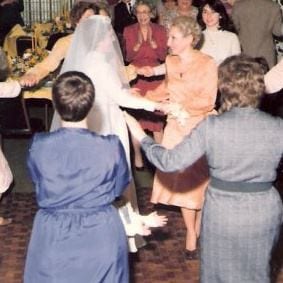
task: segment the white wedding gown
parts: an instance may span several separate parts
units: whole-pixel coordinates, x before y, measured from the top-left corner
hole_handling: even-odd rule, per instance
[[[102,135],[116,134],[119,137],[124,147],[130,170],[131,170],[129,138],[126,123],[120,106],[138,109],[144,109],[153,112],[155,104],[142,98],[130,94],[129,89],[123,88],[120,78],[116,74],[108,63],[103,59],[104,54],[95,51],[90,53],[85,59],[90,64],[83,64],[80,70],[88,76],[94,84],[95,88],[95,102],[88,116],[88,127],[90,130]],[[138,213],[138,207],[135,186],[133,180],[125,192],[124,195],[130,202],[135,212]],[[137,247],[142,247],[145,243],[141,237],[129,238],[129,245],[130,251],[135,252]],[[61,126],[60,118],[57,112],[55,112],[51,126],[51,131],[55,130]]]

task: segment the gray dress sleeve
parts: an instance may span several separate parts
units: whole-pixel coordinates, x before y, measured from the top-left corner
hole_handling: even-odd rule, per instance
[[[154,140],[148,136],[143,139],[141,143],[141,146],[145,153],[149,161],[159,169],[164,172],[172,172],[182,170],[193,164],[197,160],[206,153],[206,121],[204,121],[189,134],[177,145],[171,149],[167,149],[161,145],[154,142]]]

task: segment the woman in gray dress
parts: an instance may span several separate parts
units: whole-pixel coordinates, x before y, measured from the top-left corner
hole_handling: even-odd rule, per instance
[[[125,114],[129,128],[136,139],[140,141],[148,159],[162,171],[171,172],[184,169],[189,166],[202,155],[206,154],[210,170],[211,180],[206,196],[203,212],[201,240],[201,283],[223,282],[236,283],[265,283],[270,282],[269,276],[271,251],[277,238],[282,220],[283,207],[278,193],[272,184],[276,177],[276,169],[283,152],[283,120],[262,112],[257,108],[264,91],[264,72],[259,64],[253,59],[244,55],[229,57],[219,67],[219,86],[222,96],[221,114],[217,116],[209,116],[201,123],[173,149],[169,150],[155,143],[151,138],[147,137],[133,118]]]

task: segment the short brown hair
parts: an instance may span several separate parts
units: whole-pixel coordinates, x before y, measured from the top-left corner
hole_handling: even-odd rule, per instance
[[[175,18],[174,17],[173,23],[172,21],[171,27],[177,27],[183,35],[185,37],[189,35],[192,35],[193,39],[193,47],[195,47],[198,43],[200,40],[202,33],[201,27],[200,26],[194,18],[187,16],[179,16]]]
[[[75,28],[82,16],[87,10],[91,9],[93,10],[95,15],[98,14],[99,14],[100,9],[98,5],[93,3],[85,2],[77,2],[72,8],[70,12],[70,21],[73,27]]]
[[[218,87],[220,91],[221,95],[221,103],[220,112],[224,112],[229,110],[233,107],[252,107],[256,108],[259,104],[265,90],[264,79],[264,70],[263,66],[259,63],[255,59],[245,55],[238,55],[229,57],[222,62],[219,67],[218,74]]]
[[[95,91],[94,86],[92,82],[88,76],[81,72],[74,71],[70,71],[64,73],[57,78],[53,86],[52,91],[52,95],[53,103],[55,108],[58,112],[61,117],[63,121],[77,122],[82,120],[86,117],[94,103]]]

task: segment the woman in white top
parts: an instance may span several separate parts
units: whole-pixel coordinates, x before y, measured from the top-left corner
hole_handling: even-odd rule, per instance
[[[203,29],[203,36],[204,34],[203,43],[200,49],[203,53],[207,54],[214,58],[218,65],[225,59],[230,56],[240,54],[241,52],[240,43],[238,38],[234,31],[233,25],[227,13],[223,4],[220,0],[205,0],[202,4],[199,10],[199,13],[197,18],[199,23]]]

